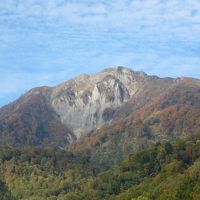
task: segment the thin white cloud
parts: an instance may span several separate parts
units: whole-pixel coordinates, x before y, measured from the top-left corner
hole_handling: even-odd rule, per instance
[[[2,74],[5,78],[1,80],[0,95],[0,104],[2,98],[15,94],[19,94],[29,88],[41,84],[50,85],[55,84],[74,75],[84,72],[95,72],[106,66],[123,65],[131,66],[136,70],[145,70],[146,72],[158,74],[162,76],[179,76],[184,75],[200,77],[199,67],[200,63],[200,0],[147,0],[143,1],[139,0],[112,0],[108,1],[102,0],[23,0],[2,0],[0,4],[0,71],[4,70]]]

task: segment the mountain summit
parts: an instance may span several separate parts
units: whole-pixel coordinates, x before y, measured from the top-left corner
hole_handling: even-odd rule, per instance
[[[123,67],[116,68],[108,68],[96,74],[90,75],[84,74],[69,80],[55,87],[43,87],[35,88],[29,91],[14,102],[0,109],[0,145],[21,146],[41,146],[45,145],[62,146],[71,143],[87,133],[96,131],[105,125],[110,124],[117,120],[125,117],[147,104],[149,102],[163,93],[181,83],[182,79],[160,78],[156,76],[149,76],[143,72],[136,72],[130,69]]]

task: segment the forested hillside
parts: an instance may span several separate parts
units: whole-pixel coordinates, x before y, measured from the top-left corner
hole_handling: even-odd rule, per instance
[[[114,166],[108,170],[102,172],[103,166],[97,166],[95,162],[90,159],[90,153],[81,154],[52,149],[35,149],[31,148],[18,150],[9,148],[1,148],[0,153],[1,189],[0,191],[1,199],[11,200],[12,199],[29,200],[33,199],[70,200],[126,200],[152,200],[156,199],[161,200],[198,200],[200,197],[200,134],[198,133],[185,139],[181,139],[171,142],[157,143],[144,150],[140,150],[136,153],[131,154],[118,165]]]

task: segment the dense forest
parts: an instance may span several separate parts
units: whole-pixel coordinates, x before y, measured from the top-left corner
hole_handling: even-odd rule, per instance
[[[7,147],[0,148],[0,199],[4,200],[46,200],[104,200],[184,200],[200,200],[200,134],[198,133],[183,139],[178,139],[173,142],[156,143],[145,149],[141,149],[129,155],[121,162],[112,166],[107,170],[93,159],[91,159],[91,152],[87,151],[80,153],[71,152],[68,150],[61,150],[49,148],[44,149],[34,148],[15,149]],[[110,157],[111,160],[116,158]]]

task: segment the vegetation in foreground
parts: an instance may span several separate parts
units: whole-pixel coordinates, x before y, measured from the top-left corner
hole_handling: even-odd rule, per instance
[[[9,148],[0,148],[0,199],[4,200],[44,200],[105,200],[184,200],[200,200],[200,134],[188,137],[190,138],[179,140],[172,143],[167,142],[163,143],[157,143],[150,147],[144,150],[140,150],[136,153],[129,155],[124,161],[108,170],[102,171],[103,167],[95,164],[90,158],[90,153],[85,153],[81,154],[52,149],[37,149],[29,148],[20,150]]]

